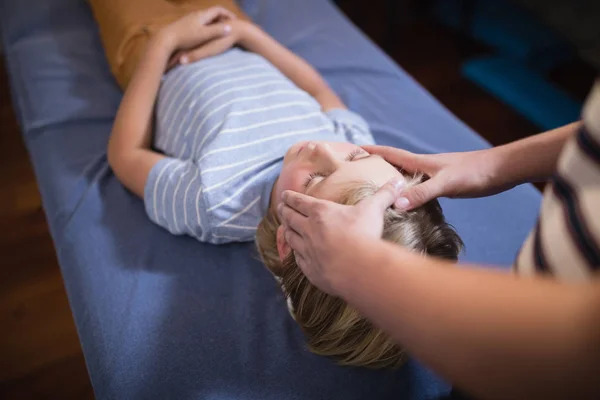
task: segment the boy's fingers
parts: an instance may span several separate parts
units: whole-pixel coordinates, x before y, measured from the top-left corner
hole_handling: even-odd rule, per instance
[[[203,25],[207,25],[222,17],[234,19],[238,17],[232,12],[220,6],[216,6],[208,9],[200,14],[200,23]]]
[[[211,40],[223,37],[229,35],[232,29],[231,25],[227,23],[217,23],[215,24],[201,27],[197,38],[198,44],[206,43]]]
[[[195,62],[200,60],[206,58],[219,54],[229,47],[231,46],[228,37],[222,37],[201,45],[195,49],[187,52],[180,56],[179,61],[182,64],[186,64]]]
[[[222,16],[223,16],[230,19],[237,19],[237,14],[223,7],[221,7]]]
[[[166,71],[167,69],[167,71],[179,64],[181,62],[180,60],[181,58],[185,53],[181,51],[177,51],[173,56],[172,55],[167,64]]]

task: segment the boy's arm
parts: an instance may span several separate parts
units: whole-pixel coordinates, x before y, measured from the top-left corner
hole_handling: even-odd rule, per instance
[[[151,169],[159,161],[165,157],[161,154],[151,150],[153,109],[162,76],[171,52],[165,42],[166,37],[158,35],[149,41],[147,49],[140,61],[120,104],[108,145],[108,161],[119,181],[130,190],[139,196],[143,197],[146,180]]]
[[[207,25],[220,11],[213,9],[191,14],[165,28],[149,40],[145,53],[140,60],[122,100],[115,120],[108,147],[108,161],[115,174],[122,184],[139,196],[143,197],[145,184],[152,167],[165,156],[150,149],[152,137],[154,107],[162,76],[173,53],[180,48],[190,48],[209,41],[213,43],[228,35],[230,30],[227,24],[219,23]]]
[[[286,48],[257,26],[253,24],[243,21],[234,21],[235,27],[241,30],[238,44],[250,51],[259,54],[268,60],[301,89],[307,92],[317,100],[324,111],[337,108],[346,108],[344,104],[316,70],[304,60]]]

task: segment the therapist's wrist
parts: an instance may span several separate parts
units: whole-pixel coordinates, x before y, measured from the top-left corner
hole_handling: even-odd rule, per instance
[[[391,262],[390,254],[386,249],[385,242],[381,239],[364,239],[348,245],[347,249],[342,256],[337,258],[333,265],[330,266],[329,282],[331,287],[336,295],[343,298],[347,301],[352,302],[353,294],[362,287],[368,275],[377,274],[379,268]]]
[[[581,126],[581,122],[577,122],[543,133],[531,136],[493,149],[495,155],[501,162],[501,170],[500,179],[513,186],[523,183],[544,181],[548,179],[555,173],[559,157],[566,141],[573,137]]]
[[[543,180],[546,174],[539,171],[539,167],[536,163],[537,156],[535,150],[526,148],[521,143],[515,142],[509,144],[491,149],[491,162],[493,163],[494,185],[505,190],[524,183]]]
[[[515,185],[519,178],[514,174],[512,166],[514,162],[513,155],[510,150],[502,146],[484,150],[485,154],[483,158],[486,164],[483,168],[486,172],[488,179],[489,192],[498,192]]]

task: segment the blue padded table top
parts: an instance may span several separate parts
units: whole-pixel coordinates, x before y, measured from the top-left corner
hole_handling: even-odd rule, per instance
[[[379,371],[335,366],[330,360],[310,354],[274,280],[258,260],[252,244],[215,246],[200,243],[188,237],[175,237],[151,223],[145,214],[142,201],[126,191],[110,171],[106,158],[107,140],[121,94],[107,66],[90,9],[84,0],[5,0],[0,3],[0,23],[13,97],[25,140],[32,159],[86,361],[97,398],[258,399],[429,399],[447,391],[449,386],[413,360],[397,371]],[[317,67],[350,108],[367,118],[378,142],[420,152],[444,152],[484,148],[489,145],[445,109],[366,38],[327,0],[247,0],[241,4],[249,15],[268,32]],[[464,261],[509,265],[536,218],[540,196],[531,186],[523,186],[489,199],[442,201],[447,215],[464,239],[467,249]]]

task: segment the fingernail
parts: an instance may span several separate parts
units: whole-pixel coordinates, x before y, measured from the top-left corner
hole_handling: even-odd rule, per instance
[[[282,191],[281,198],[284,202],[287,196],[287,193],[284,191],[283,193]]]
[[[224,26],[224,31],[226,34],[231,32],[232,28],[231,25],[227,24],[225,25]]]
[[[189,58],[186,56],[182,56],[180,59],[180,63],[183,64],[187,64],[189,62]]]
[[[407,208],[410,204],[409,200],[406,198],[403,197],[399,198],[395,201],[394,206],[397,209],[403,209]]]
[[[283,203],[280,203],[277,207],[277,212],[280,216],[284,207]]]
[[[307,146],[309,150],[313,151],[316,147],[314,143],[311,143]]]
[[[402,189],[405,185],[405,181],[404,178],[396,178],[392,183],[394,189],[398,190]]]

